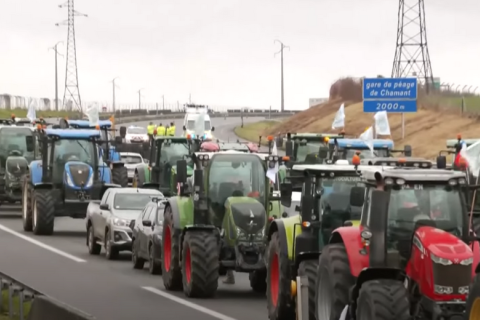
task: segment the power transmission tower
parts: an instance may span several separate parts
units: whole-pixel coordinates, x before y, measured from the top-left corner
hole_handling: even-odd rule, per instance
[[[285,48],[290,49],[290,47],[285,45],[279,40],[274,40],[274,43],[280,43],[281,47],[280,51],[274,54],[274,56],[275,56],[280,53],[281,57],[281,112],[284,112],[284,58],[283,53]]]
[[[79,12],[74,9],[74,0],[69,0],[65,3],[58,6],[61,8],[68,7],[68,19],[60,23],[57,23],[56,26],[64,25],[68,25],[67,42],[66,64],[65,81],[65,87],[63,101],[64,107],[76,108],[77,110],[82,111],[82,107],[80,94],[78,80],[78,75],[76,51],[75,28],[75,16],[89,17],[87,15]]]
[[[427,43],[427,34],[426,29],[424,0],[399,0],[398,19],[396,48],[392,71],[392,77],[414,77],[418,78],[420,82],[424,84],[428,93],[433,83],[433,73]]]

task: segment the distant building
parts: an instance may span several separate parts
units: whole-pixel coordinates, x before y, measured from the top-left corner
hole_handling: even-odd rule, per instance
[[[324,103],[328,101],[328,98],[310,98],[309,101],[309,108],[310,108],[317,105]]]

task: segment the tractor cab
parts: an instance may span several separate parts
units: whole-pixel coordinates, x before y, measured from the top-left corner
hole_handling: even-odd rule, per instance
[[[317,309],[330,308],[334,314],[341,314],[342,308],[337,304],[343,301],[348,303],[342,311],[355,319],[373,319],[382,312],[394,315],[396,319],[461,319],[465,310],[465,301],[469,286],[480,258],[479,246],[471,235],[465,197],[466,177],[463,172],[440,169],[366,166],[360,170],[365,186],[351,188],[350,205],[363,207],[360,228],[344,227],[334,231],[320,258],[319,264],[326,269],[318,273],[316,291],[324,294],[341,283],[352,290],[339,290],[334,300],[321,299]],[[330,261],[345,261],[345,265],[336,265]],[[379,302],[385,300],[386,295],[392,300],[385,304]],[[369,301],[369,305],[348,302]],[[337,278],[332,281],[330,274],[335,274]]]
[[[329,156],[329,141],[339,139],[343,139],[343,134],[319,133],[301,133],[293,134],[287,133],[287,143],[291,140],[292,144],[291,151],[287,155],[291,158],[290,166],[297,164],[322,164]]]

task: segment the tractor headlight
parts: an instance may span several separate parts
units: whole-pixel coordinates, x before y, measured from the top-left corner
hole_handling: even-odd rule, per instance
[[[461,265],[469,265],[473,264],[473,257],[465,259],[460,262]]]
[[[126,227],[129,226],[130,222],[129,220],[122,219],[118,218],[114,218],[113,220],[113,224],[116,226],[122,227]]]
[[[92,186],[93,184],[93,175],[94,177],[93,173],[91,173],[89,178],[85,186],[86,187],[88,188]]]
[[[247,238],[247,236],[246,232],[241,229],[237,227],[236,229],[237,233],[238,239],[243,239]]]
[[[430,253],[431,258],[433,262],[438,264],[445,265],[452,265],[452,261],[448,259],[442,258],[437,256],[432,253]]]

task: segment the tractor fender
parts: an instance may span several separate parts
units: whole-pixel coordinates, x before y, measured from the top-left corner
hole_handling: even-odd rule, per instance
[[[333,231],[328,244],[337,243],[344,243],[346,250],[348,256],[351,273],[354,277],[358,277],[361,271],[369,266],[369,256],[366,254],[362,254],[361,251],[363,245],[361,241],[360,228],[346,227],[340,227]]]
[[[293,253],[294,249],[293,247],[294,241],[294,237],[301,234],[300,219],[300,215],[296,215],[291,217],[282,219],[277,219],[271,222],[268,231],[268,240],[270,240],[273,233],[278,232],[282,245],[282,249],[287,250],[289,260],[293,262]]]
[[[51,183],[44,183],[40,182],[33,185],[34,190],[45,189],[53,189],[53,184]]]
[[[40,160],[35,160],[31,162],[29,166],[30,177],[32,185],[35,185],[42,182],[42,174],[43,176],[42,167],[42,161]]]
[[[179,206],[177,202],[177,197],[172,197],[171,199],[170,197],[166,205],[171,207],[174,224],[175,232],[173,233],[177,235],[181,234],[182,227],[180,219]]]
[[[480,264],[479,260],[480,254],[480,244],[478,241],[474,241],[473,246],[473,259],[474,259],[473,263],[477,265],[475,269],[475,274],[480,274]]]
[[[120,161],[120,156],[119,152],[116,151],[114,147],[111,147],[109,150],[109,159],[113,161]]]
[[[103,182],[108,184],[112,182],[112,178],[111,171],[109,167],[105,165],[100,165],[98,169],[98,172],[99,180]]]

